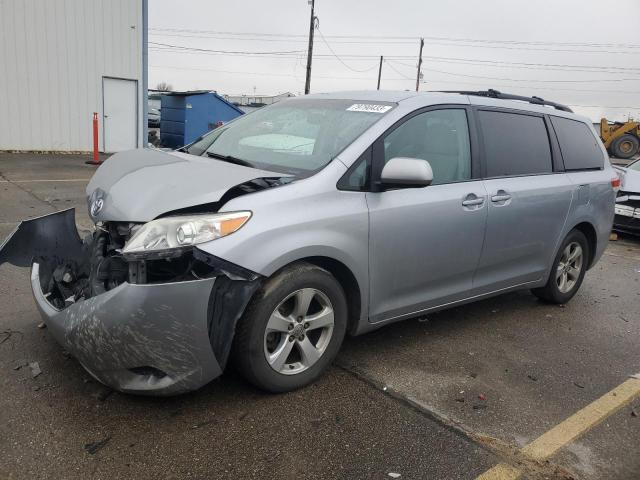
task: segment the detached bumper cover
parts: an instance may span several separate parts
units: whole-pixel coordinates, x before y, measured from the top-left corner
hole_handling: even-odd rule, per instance
[[[125,392],[169,395],[199,388],[221,374],[222,370],[215,357],[209,339],[207,324],[209,298],[215,279],[156,285],[133,285],[125,283],[103,294],[81,301],[62,310],[57,310],[48,303],[40,287],[39,266],[36,262],[32,267],[31,282],[36,303],[52,335],[99,381]]]
[[[203,260],[212,265],[217,273],[207,278],[166,283],[141,284],[123,283],[112,289],[97,295],[67,300],[65,308],[57,308],[47,298],[47,287],[50,283],[52,265],[73,261],[83,264],[88,261],[87,248],[80,240],[75,226],[74,211],[70,210],[23,222],[0,247],[0,265],[6,261],[19,266],[31,266],[31,285],[37,307],[54,338],[79,361],[88,372],[101,382],[123,392],[154,395],[172,395],[197,389],[221,374],[227,361],[237,321],[260,283],[259,276],[238,266],[201,252]]]

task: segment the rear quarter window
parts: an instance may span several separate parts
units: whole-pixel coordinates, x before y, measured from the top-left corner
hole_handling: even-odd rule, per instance
[[[483,138],[486,160],[486,172],[485,177],[490,178],[495,177],[543,174],[552,172],[552,158],[548,134],[543,117],[523,114],[519,114],[496,111],[480,110],[478,114]]]
[[[587,125],[582,122],[565,118],[552,116],[551,121],[557,136],[562,156],[566,170],[601,169],[604,163],[604,157],[597,139]]]

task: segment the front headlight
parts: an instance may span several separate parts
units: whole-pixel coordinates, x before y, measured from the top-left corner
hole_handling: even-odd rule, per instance
[[[220,238],[230,234],[241,228],[251,217],[251,212],[247,211],[238,212],[170,217],[153,220],[141,226],[125,245],[122,251],[123,254],[135,254],[147,252],[154,252],[192,246]]]

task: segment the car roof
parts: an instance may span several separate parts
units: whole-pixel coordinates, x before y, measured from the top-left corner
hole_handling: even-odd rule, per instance
[[[588,123],[592,123],[589,118],[570,112],[559,110],[549,106],[538,105],[519,100],[507,100],[455,93],[432,91],[417,92],[413,91],[375,90],[354,90],[322,93],[318,93],[299,97],[295,97],[289,100],[305,98],[363,101],[367,102],[374,101],[398,103],[410,103],[414,107],[425,106],[444,103],[499,107],[546,114],[579,120]]]
[[[338,100],[371,101],[378,101],[398,103],[408,98],[418,95],[418,93],[410,91],[373,90],[357,90],[355,91],[344,91],[321,93],[312,94],[297,98],[327,99]]]

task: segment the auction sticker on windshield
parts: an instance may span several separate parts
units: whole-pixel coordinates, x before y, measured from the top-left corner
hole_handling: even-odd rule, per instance
[[[345,110],[350,111],[361,112],[376,113],[385,113],[393,107],[389,105],[371,104],[353,104]]]

